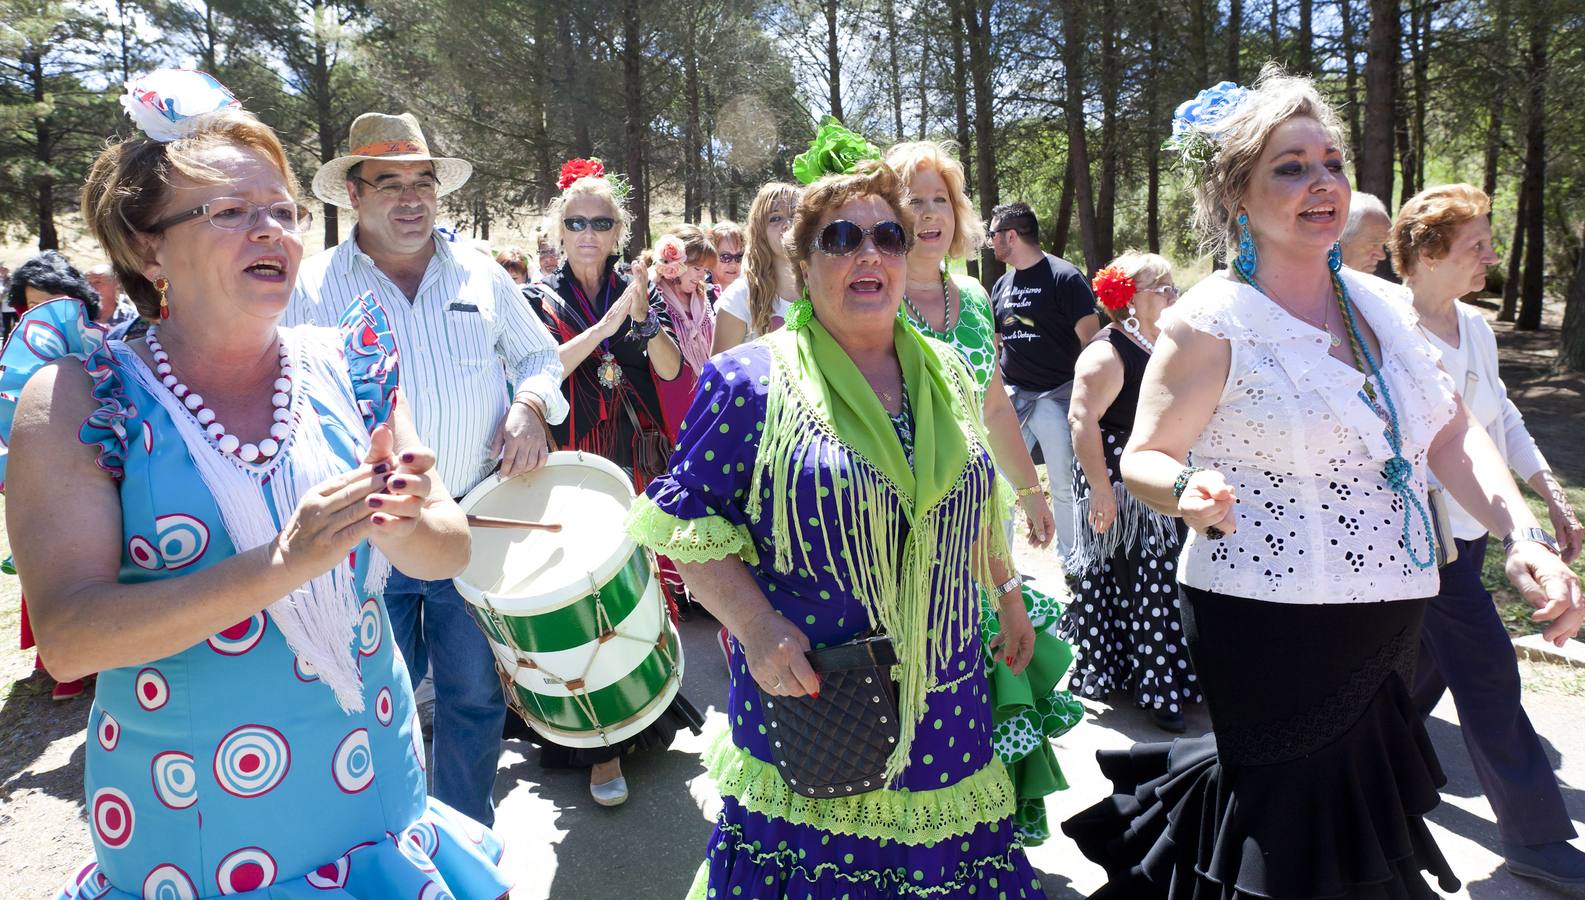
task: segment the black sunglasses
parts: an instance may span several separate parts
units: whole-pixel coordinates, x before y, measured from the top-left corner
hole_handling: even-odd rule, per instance
[[[563,218],[563,224],[566,229],[573,232],[581,232],[592,226],[596,232],[607,232],[613,229],[615,225],[615,219],[610,217],[601,217],[589,218],[581,216]]]
[[[816,238],[813,248],[829,256],[844,256],[853,254],[861,248],[866,236],[872,238],[876,250],[885,255],[899,256],[908,254],[910,243],[909,236],[901,224],[895,221],[883,221],[867,229],[846,220],[837,220],[827,225]]]
[[[718,260],[720,264],[728,265],[740,262],[744,259],[744,253],[735,253],[725,252],[723,253],[718,253]]]

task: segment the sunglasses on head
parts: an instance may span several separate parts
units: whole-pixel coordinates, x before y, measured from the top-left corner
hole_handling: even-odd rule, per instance
[[[866,235],[873,240],[876,250],[885,255],[898,256],[906,255],[909,250],[909,238],[902,225],[895,221],[883,221],[867,229],[846,220],[838,220],[830,223],[821,231],[814,242],[814,249],[830,256],[844,256],[853,254],[861,248]]]
[[[581,232],[592,226],[596,232],[607,232],[613,229],[615,224],[614,218],[604,216],[591,218],[580,216],[563,218],[563,224],[566,229],[573,232]]]
[[[741,253],[736,253],[724,252],[717,255],[719,263],[729,265],[741,262],[744,258],[745,254]]]

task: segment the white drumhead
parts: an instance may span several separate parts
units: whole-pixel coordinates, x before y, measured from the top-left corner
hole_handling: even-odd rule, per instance
[[[466,514],[561,524],[561,531],[473,527],[471,561],[455,581],[460,593],[472,603],[482,606],[481,595],[488,595],[489,605],[505,615],[523,615],[549,611],[586,595],[611,578],[628,561],[636,545],[626,534],[625,521],[634,497],[630,480],[618,466],[603,457],[577,451],[553,452],[542,469],[506,480],[495,474],[476,487],[460,503]]]

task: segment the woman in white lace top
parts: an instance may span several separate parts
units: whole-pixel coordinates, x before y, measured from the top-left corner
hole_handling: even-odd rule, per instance
[[[1529,534],[1535,523],[1484,430],[1473,428],[1435,353],[1418,333],[1404,289],[1342,267],[1338,243],[1351,201],[1338,119],[1309,82],[1268,67],[1252,90],[1222,83],[1179,108],[1174,138],[1196,175],[1196,221],[1208,245],[1231,263],[1190,290],[1168,314],[1144,378],[1134,430],[1121,463],[1128,489],[1148,506],[1185,519],[1192,530],[1180,560],[1183,629],[1213,722],[1214,735],[1100,755],[1119,795],[1069,820],[1064,829],[1113,875],[1117,896],[1434,897],[1420,870],[1436,875],[1446,891],[1458,884],[1422,822],[1444,778],[1407,690],[1426,599],[1437,593],[1436,548],[1426,504],[1427,467],[1494,533],[1514,536],[1507,571],[1562,641],[1580,629],[1579,583],[1556,556]]]

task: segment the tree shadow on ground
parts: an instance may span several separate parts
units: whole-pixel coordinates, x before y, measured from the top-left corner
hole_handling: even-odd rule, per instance
[[[42,755],[54,742],[84,731],[90,707],[92,691],[70,702],[58,703],[51,699],[52,680],[40,670],[13,684],[8,697],[0,707],[0,804],[21,790],[38,790],[61,799],[81,801],[84,751],[79,741],[67,763],[44,771],[31,771]]]

